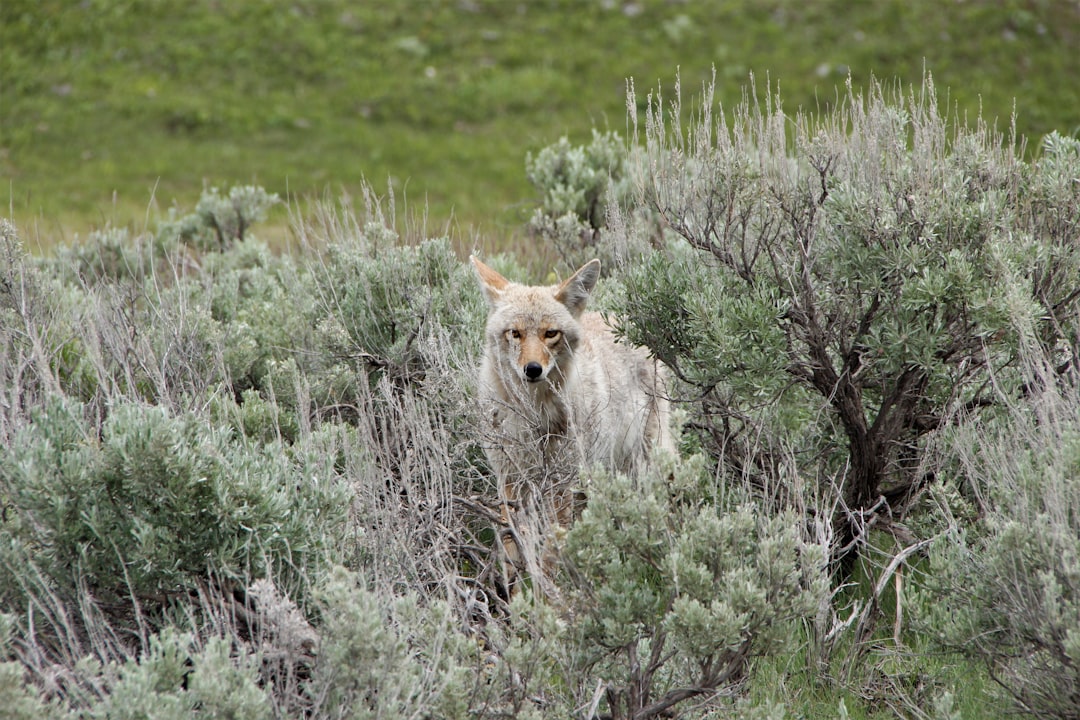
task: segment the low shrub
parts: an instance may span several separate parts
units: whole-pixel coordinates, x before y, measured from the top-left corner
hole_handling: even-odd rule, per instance
[[[269,209],[280,201],[279,197],[256,186],[237,186],[230,189],[226,197],[216,188],[211,188],[203,192],[193,213],[182,215],[170,208],[168,219],[159,227],[158,237],[167,240],[178,240],[201,251],[227,251],[236,243],[244,241],[251,226],[265,219]]]
[[[679,713],[688,700],[700,704],[744,680],[750,659],[793,648],[789,643],[801,621],[813,616],[826,594],[826,549],[803,538],[796,516],[785,513],[765,516],[733,495],[727,501],[719,500],[714,476],[706,469],[705,456],[697,455],[677,463],[670,458],[639,478],[590,475],[585,480],[590,502],[566,538],[566,555],[576,624],[577,660],[588,677],[601,677],[607,713],[613,718],[654,718]]]
[[[470,704],[479,658],[479,646],[458,631],[452,610],[443,602],[428,603],[411,593],[389,601],[385,595],[370,590],[353,575],[338,568],[321,590],[320,607],[324,620],[318,665],[308,691],[315,700],[315,713],[327,717],[409,718],[428,715],[445,718],[471,718]]]
[[[199,643],[193,636],[168,629],[151,637],[148,650],[141,658],[103,669],[110,682],[107,692],[89,716],[122,720],[153,718],[157,720],[184,720],[194,717],[268,719],[274,717],[270,700],[259,685],[257,658],[249,653],[237,653],[231,638],[213,637]]]
[[[291,459],[237,438],[190,415],[175,417],[162,408],[122,403],[112,407],[99,433],[84,420],[81,405],[56,401],[32,414],[31,421],[0,454],[0,488],[13,518],[4,524],[6,587],[5,605],[19,606],[20,575],[43,573],[53,591],[73,601],[87,591],[105,605],[136,603],[148,611],[186,602],[208,581],[244,586],[251,577],[274,576],[303,595],[304,586],[342,546],[348,494],[340,478],[320,472],[298,452]]]
[[[635,180],[630,174],[637,149],[628,147],[625,141],[615,132],[600,133],[594,130],[591,143],[574,147],[566,137],[526,158],[525,174],[541,195],[541,199],[529,223],[529,230],[538,238],[552,245],[569,271],[596,257],[600,258],[608,272],[615,267],[632,261],[649,244],[629,235],[626,227],[613,227],[612,217],[616,210],[631,204]]]

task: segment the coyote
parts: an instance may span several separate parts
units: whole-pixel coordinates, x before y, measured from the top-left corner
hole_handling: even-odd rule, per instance
[[[643,348],[619,343],[600,314],[584,310],[600,274],[600,261],[592,259],[567,280],[555,286],[526,286],[513,283],[474,257],[470,257],[489,305],[479,383],[484,449],[499,481],[503,520],[508,530],[503,544],[511,560],[537,578],[540,567],[536,552],[555,523],[566,528],[572,521],[580,499],[576,473],[577,467],[599,464],[613,471],[633,473],[642,467],[655,447],[673,451],[662,365]]]

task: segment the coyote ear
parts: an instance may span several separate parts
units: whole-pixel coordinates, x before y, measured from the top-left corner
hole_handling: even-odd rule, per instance
[[[481,262],[474,256],[470,255],[470,260],[476,271],[480,284],[482,290],[489,304],[493,306],[500,300],[503,292],[509,284],[509,281],[493,269]]]
[[[599,277],[600,269],[600,263],[599,259],[593,259],[580,268],[575,274],[556,288],[555,298],[569,309],[575,316],[581,314],[585,308],[590,294]]]

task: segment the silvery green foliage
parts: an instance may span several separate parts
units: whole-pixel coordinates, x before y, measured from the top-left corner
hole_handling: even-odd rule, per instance
[[[619,135],[613,132],[601,133],[594,129],[591,143],[575,146],[565,137],[526,159],[526,175],[535,188],[541,192],[542,198],[530,221],[530,229],[539,237],[553,244],[568,267],[575,268],[594,257],[599,257],[610,267],[613,260],[621,259],[613,246],[626,245],[625,237],[609,237],[608,219],[614,208],[626,202],[631,197],[631,179],[627,172],[628,151]]]
[[[374,492],[369,501],[393,514],[404,497],[423,505],[422,513],[449,513],[451,486],[464,493],[463,477],[476,481],[475,404],[470,386],[474,379],[485,309],[470,267],[459,261],[447,239],[430,239],[414,245],[385,245],[393,230],[376,215],[364,223],[334,225],[327,221],[327,237],[309,236],[308,241],[326,247],[307,263],[303,290],[315,301],[312,322],[320,353],[298,353],[296,360],[315,406],[357,425],[361,438],[357,449],[369,457],[383,478],[394,478],[391,492]],[[450,548],[440,545],[419,551],[421,562],[446,553]],[[403,528],[398,540],[414,531]]]
[[[578,713],[586,717],[596,717],[593,713],[583,711],[596,687],[596,679],[580,672],[574,661],[577,640],[565,606],[554,604],[534,594],[528,585],[524,585],[507,603],[507,615],[503,621],[485,627],[480,670],[471,704],[472,711],[481,717],[496,718],[512,717],[533,720],[554,717],[571,717]]]
[[[28,325],[33,326],[32,316],[45,310],[39,294],[40,280],[26,253],[15,226],[5,218],[0,218],[0,409],[7,409],[18,396],[18,388],[29,385],[36,388],[40,383],[35,373],[20,360],[29,354],[30,341],[25,331]],[[11,413],[0,413],[0,443],[8,442],[13,429]]]
[[[617,308],[629,340],[648,346],[697,397],[694,425],[710,453],[743,471],[758,487],[775,487],[787,499],[796,495],[774,471],[776,457],[799,457],[802,476],[819,478],[821,489],[844,488],[833,504],[853,512],[836,513],[837,560],[846,573],[863,541],[863,512],[903,517],[928,478],[920,466],[921,448],[947,418],[994,403],[986,384],[992,372],[1015,383],[1018,336],[1012,319],[1020,315],[1036,322],[1038,342],[1056,354],[1060,368],[1076,368],[1078,295],[1073,280],[1080,271],[1080,247],[1073,241],[1080,231],[1080,160],[1070,140],[1053,137],[1038,160],[1025,163],[1021,149],[982,123],[956,124],[940,114],[931,79],[921,87],[890,96],[876,84],[863,95],[850,88],[835,111],[820,116],[784,114],[778,100],[749,98],[732,113],[715,113],[710,89],[693,119],[684,127],[681,99],[649,98],[638,207],[655,209],[678,240],[625,275],[626,292]]]
[[[239,718],[261,720],[273,717],[270,700],[259,685],[257,658],[247,653],[236,654],[230,638],[212,637],[199,647],[193,636],[168,629],[150,639],[149,649],[144,657],[104,669],[106,675],[115,676],[115,681],[102,701],[88,713],[87,717],[114,720],[188,720],[192,718],[220,719]]]
[[[265,219],[270,208],[280,202],[280,197],[257,186],[233,186],[225,196],[215,187],[205,190],[202,194],[193,213],[182,216],[171,208],[168,220],[159,228],[158,236],[167,240],[178,239],[182,242],[200,250],[226,250],[237,242],[243,241],[252,225]]]
[[[396,382],[421,379],[426,375],[432,343],[448,335],[476,339],[479,326],[474,320],[483,310],[471,271],[460,262],[446,239],[429,240],[413,247],[399,246],[376,250],[378,245],[369,243],[370,229],[364,235],[327,247],[320,267],[312,273],[313,291],[319,303],[316,324],[334,359],[376,380],[386,374]]]
[[[209,637],[230,637],[229,659],[246,678],[250,652],[263,653],[255,669],[263,701],[238,690],[236,701],[253,710],[268,698],[275,713],[308,712],[320,699],[309,691],[322,624],[330,624],[313,599],[330,563],[371,572],[370,604],[402,624],[402,637],[438,643],[465,643],[426,668],[436,670],[454,655],[475,673],[476,640],[460,633],[440,635],[450,616],[425,594],[445,582],[455,610],[470,602],[470,622],[488,611],[481,582],[460,576],[458,552],[470,552],[471,574],[492,561],[477,537],[491,522],[464,519],[453,494],[474,495],[482,484],[469,392],[484,306],[472,276],[443,239],[407,247],[373,207],[365,219],[346,213],[319,238],[305,225],[307,244],[294,255],[277,256],[250,235],[160,257],[151,266],[122,259],[143,241],[120,232],[102,234],[96,247],[62,261],[28,257],[9,224],[0,225],[0,499],[0,608],[11,611],[15,629],[0,661],[15,658],[19,666],[3,665],[4,699],[33,713],[53,701],[61,713],[121,712],[102,704],[113,691],[162,716],[187,712],[190,697],[157,682],[161,663],[140,671],[140,662],[158,657],[149,640],[172,630],[191,640],[175,653],[210,657]],[[461,715],[458,690],[440,695],[446,716]],[[351,696],[334,713],[370,701]],[[28,684],[29,692],[8,693],[15,681]],[[255,580],[272,577],[274,593]],[[413,597],[412,610],[394,599]]]
[[[12,661],[8,662],[0,662],[0,705],[4,708],[5,716],[11,720],[48,720],[52,718],[62,718],[67,716],[66,712],[55,706],[51,706],[40,699],[34,687],[25,682],[25,668],[20,662]]]
[[[428,605],[412,593],[393,599],[367,589],[355,575],[338,567],[321,588],[322,637],[315,674],[308,691],[314,700],[315,716],[388,720],[419,717],[471,718],[469,703],[479,646],[458,631],[448,606],[435,600]]]
[[[1038,351],[1029,376],[1029,393],[1019,400],[1010,392],[1001,399],[1009,402],[1009,411],[948,436],[948,453],[960,461],[954,469],[970,487],[966,500],[978,510],[983,521],[972,524],[959,515],[949,531],[933,547],[928,585],[921,598],[926,626],[944,642],[986,662],[996,680],[1006,689],[1017,709],[1042,718],[1074,718],[1080,715],[1080,544],[1080,395],[1074,378],[1070,383],[1055,382],[1055,358]],[[940,506],[952,513],[964,504],[954,501]]]
[[[236,394],[252,388],[265,393],[271,390],[273,368],[279,363],[307,357],[303,350],[317,345],[313,316],[316,311],[316,300],[303,288],[302,269],[287,255],[277,256],[261,241],[250,237],[233,245],[228,252],[204,254],[201,259],[202,275],[210,281],[193,285],[190,306],[207,309],[219,332],[225,376]]]
[[[587,145],[573,146],[565,136],[556,143],[543,149],[535,155],[528,153],[526,160],[526,176],[543,195],[539,210],[541,216],[547,218],[560,218],[568,215],[577,218],[586,228],[597,229],[604,225],[606,196],[609,187],[615,186],[617,197],[626,194],[624,166],[627,152],[620,137],[614,132],[601,133],[593,129],[592,141]]]
[[[65,347],[116,336],[123,352],[71,351],[72,363],[107,401],[95,407],[61,400],[57,395],[82,389],[68,369],[54,379],[31,361],[34,344],[21,334],[28,325],[20,300],[12,299],[10,330],[25,343],[6,348],[15,360],[9,367],[49,383],[51,404],[3,406],[5,423],[15,429],[0,453],[0,491],[7,509],[0,527],[1,606],[24,608],[44,602],[50,615],[20,620],[20,639],[53,637],[72,662],[89,653],[118,662],[130,651],[100,637],[132,637],[136,618],[148,629],[215,615],[217,602],[234,603],[233,590],[254,575],[273,572],[290,596],[304,603],[323,562],[394,563],[395,582],[402,582],[400,559],[420,565],[452,550],[423,523],[449,513],[449,457],[469,450],[461,441],[452,454],[446,418],[428,405],[444,393],[460,426],[466,397],[454,384],[464,374],[450,364],[471,360],[446,354],[442,324],[432,324],[417,341],[427,400],[383,386],[348,368],[336,377],[366,404],[349,416],[361,428],[317,422],[344,416],[340,411],[310,417],[312,403],[325,402],[314,390],[335,372],[326,337],[301,348],[305,334],[281,335],[292,327],[315,327],[309,290],[321,264],[313,263],[300,278],[289,264],[275,262],[247,240],[223,254],[204,255],[204,267],[223,283],[197,277],[128,294],[107,281],[92,286],[64,285],[52,301],[53,315],[28,315],[33,334],[60,336],[64,343],[53,361],[67,366]],[[165,361],[206,367],[201,383],[181,386],[168,398],[189,411],[147,406],[129,397],[124,382],[161,401],[160,388],[178,385],[174,372],[167,379],[155,376]],[[233,397],[220,368],[237,348],[268,354],[264,379]],[[398,291],[430,291],[432,275],[411,278],[408,251],[402,249],[401,273],[380,280]],[[274,706],[298,708],[300,670],[289,665],[274,671],[290,690],[273,697]],[[38,684],[54,670],[30,661],[43,655],[34,649],[20,653]],[[162,700],[158,713],[184,712],[187,696]],[[433,272],[458,272],[458,261],[443,251]],[[85,630],[66,625],[83,607],[107,610],[78,620]],[[230,343],[177,344],[188,337],[229,337]],[[106,670],[90,670],[76,684],[99,686]],[[70,707],[91,707],[92,699],[69,692]],[[401,485],[389,483],[386,463],[401,467]],[[8,386],[16,399],[31,386],[18,378]],[[411,321],[423,324],[427,305],[412,307]],[[128,314],[100,312],[106,301]],[[109,329],[118,320],[131,334]],[[20,255],[12,277],[25,269]],[[350,509],[363,521],[349,525]]]
[[[825,549],[802,538],[797,518],[784,512],[768,517],[747,503],[728,507],[717,499],[703,456],[697,455],[677,463],[670,458],[638,478],[593,474],[587,478],[589,504],[567,536],[565,554],[573,584],[572,599],[579,640],[579,658],[590,678],[601,679],[608,711],[613,718],[661,717],[686,700],[706,698],[741,677],[750,658],[783,650],[799,620],[812,616],[825,592]]]
[[[168,234],[133,233],[126,228],[108,227],[104,229],[91,231],[85,240],[59,246],[53,258],[45,260],[43,264],[63,282],[73,284],[81,283],[90,285],[103,281],[117,282],[128,281],[141,284],[151,279],[156,271],[170,275],[170,263],[176,260],[181,249],[176,236]]]
[[[12,517],[3,526],[4,545],[0,549],[0,573],[5,579],[1,595],[6,606],[20,606],[32,589],[19,575],[41,573],[61,596],[75,597],[81,586],[103,602],[122,602],[132,597],[149,606],[161,606],[177,595],[196,590],[207,577],[243,582],[250,574],[277,573],[293,588],[302,589],[307,574],[332,557],[342,540],[346,495],[342,482],[316,458],[307,459],[301,449],[292,458],[234,438],[228,430],[211,427],[192,415],[173,416],[163,408],[117,403],[98,432],[91,427],[78,404],[55,401],[33,413],[33,420],[0,453],[0,487]]]
[[[17,625],[17,619],[14,614],[0,613],[0,705],[4,710],[5,716],[14,720],[46,720],[50,718],[61,718],[66,714],[57,706],[51,706],[42,701],[33,685],[26,683],[26,669],[23,664],[13,659],[13,654],[10,647],[11,637]]]
[[[287,360],[311,345],[313,300],[298,290],[297,272],[288,257],[274,257],[264,244],[252,238],[236,243],[228,252],[204,252],[197,264],[188,253],[153,250],[159,243],[147,235],[129,239],[126,232],[103,233],[98,246],[88,244],[58,253],[58,259],[42,261],[29,269],[39,278],[34,285],[48,290],[49,303],[22,301],[24,310],[34,314],[30,335],[38,342],[66,392],[83,401],[101,405],[118,396],[180,408],[209,391],[227,383],[236,394],[253,387],[265,392],[270,368],[275,362]],[[127,260],[112,262],[105,250],[114,243]]]

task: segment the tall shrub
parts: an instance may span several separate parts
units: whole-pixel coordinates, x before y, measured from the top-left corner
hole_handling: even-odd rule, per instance
[[[1075,366],[1077,293],[1072,280],[1080,269],[1080,188],[1075,184],[1080,162],[1064,138],[1050,142],[1042,159],[1028,165],[1017,147],[981,120],[964,124],[941,114],[931,79],[918,88],[889,93],[876,82],[863,94],[849,85],[832,110],[819,116],[783,113],[779,99],[746,97],[733,113],[715,113],[711,86],[687,125],[679,91],[670,105],[658,94],[648,101],[638,205],[658,212],[671,240],[667,249],[628,273],[620,307],[629,339],[646,345],[670,367],[694,400],[692,426],[713,456],[741,469],[748,480],[782,503],[796,490],[775,477],[776,459],[794,448],[804,474],[817,479],[819,497],[836,497],[822,508],[834,514],[834,559],[845,576],[870,527],[894,528],[931,478],[920,465],[927,437],[961,409],[975,410],[996,401],[987,384],[991,372],[1008,374],[1016,359],[1016,333],[1008,320],[1021,288],[1025,314],[1037,319],[1039,342],[1061,354],[1062,370]]]

